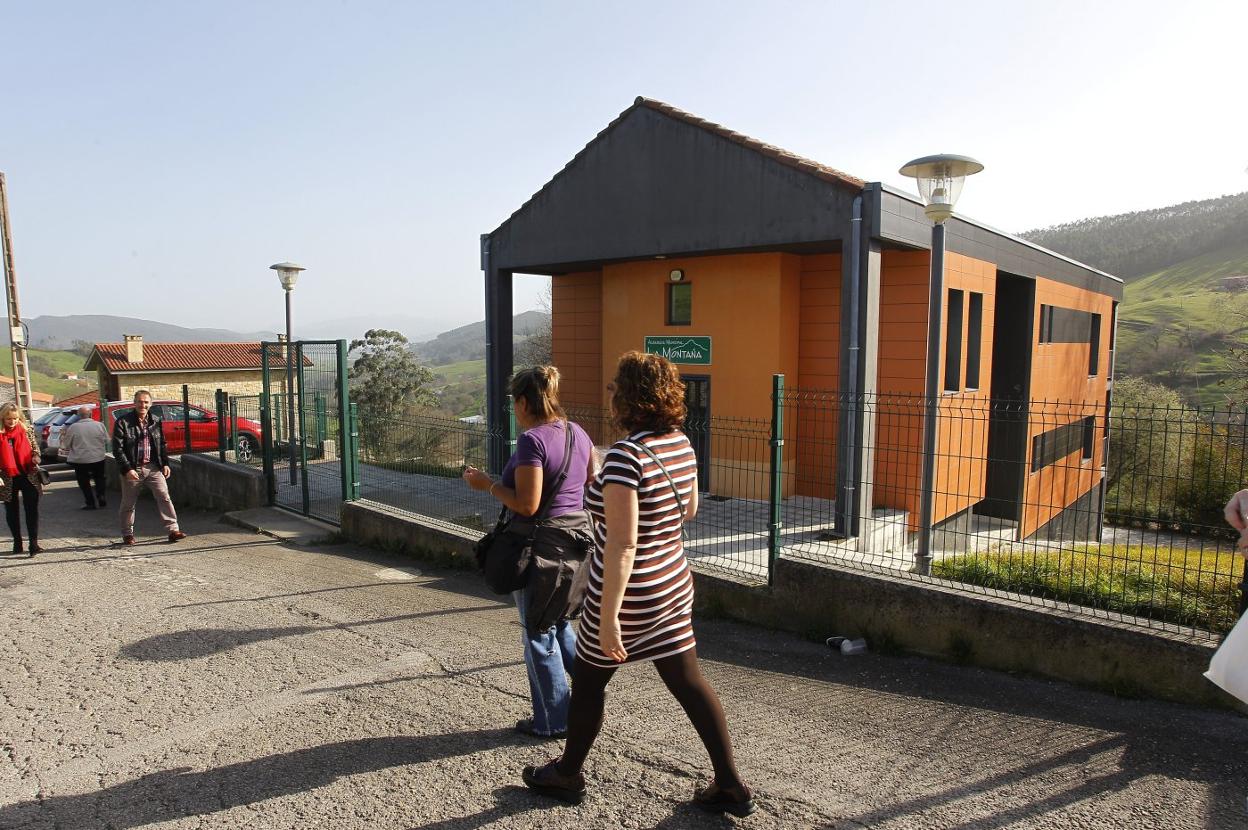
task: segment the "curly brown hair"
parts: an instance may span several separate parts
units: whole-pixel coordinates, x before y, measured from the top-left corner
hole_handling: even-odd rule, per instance
[[[642,430],[664,432],[680,428],[686,418],[685,385],[674,365],[666,357],[630,350],[621,356],[618,363],[611,403],[614,423],[620,428],[630,432]]]

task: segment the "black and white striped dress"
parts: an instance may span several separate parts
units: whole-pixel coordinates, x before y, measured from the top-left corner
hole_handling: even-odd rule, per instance
[[[614,444],[606,454],[601,471],[588,488],[585,503],[593,519],[598,548],[590,561],[588,588],[577,640],[577,652],[585,661],[604,668],[620,665],[602,653],[599,638],[603,584],[603,553],[607,532],[602,491],[606,484],[620,484],[637,490],[639,521],[637,550],[619,614],[622,638],[628,663],[658,659],[683,652],[696,646],[692,625],[693,581],[683,550],[681,531],[684,510],[697,484],[696,457],[688,439],[681,431],[665,433],[637,432]],[[637,444],[643,443],[661,460],[680,493],[679,503],[664,472]]]

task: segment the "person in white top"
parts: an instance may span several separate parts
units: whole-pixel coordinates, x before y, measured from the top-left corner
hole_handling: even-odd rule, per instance
[[[60,451],[74,470],[77,482],[84,496],[86,503],[82,510],[93,510],[106,505],[105,459],[107,449],[108,433],[103,424],[93,418],[93,407],[83,406],[78,409],[79,420],[62,431]]]

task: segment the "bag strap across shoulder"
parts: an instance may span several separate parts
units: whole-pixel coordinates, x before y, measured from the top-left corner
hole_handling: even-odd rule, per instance
[[[685,537],[684,518],[684,504],[681,499],[679,490],[676,485],[672,477],[662,462],[654,452],[641,440],[633,441],[625,439],[625,443],[639,448],[654,461],[667,479],[675,498],[676,504],[680,514],[681,528],[682,537]]]

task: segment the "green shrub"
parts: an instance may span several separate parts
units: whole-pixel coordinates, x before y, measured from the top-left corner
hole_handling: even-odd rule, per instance
[[[933,562],[933,576],[1003,591],[1031,595],[1220,633],[1228,631],[1236,620],[1239,600],[1239,583],[1244,565],[1243,556],[1227,551],[1190,551],[1178,548],[1116,545],[1067,550],[987,553],[960,555]]]

